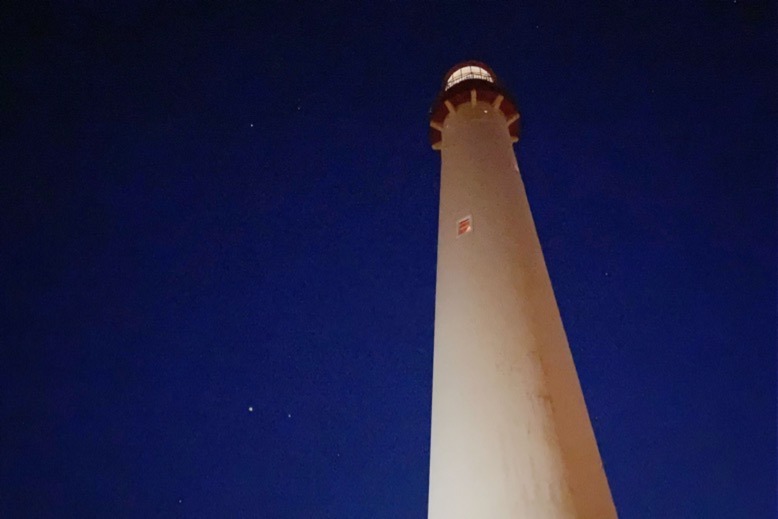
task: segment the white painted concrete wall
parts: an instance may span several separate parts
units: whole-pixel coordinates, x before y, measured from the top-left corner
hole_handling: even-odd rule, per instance
[[[576,518],[607,519],[617,517],[547,272],[503,113],[484,102],[475,104],[462,104],[443,123],[441,156],[442,164],[435,327],[429,510],[429,519]],[[457,237],[457,221],[472,214],[472,232]]]

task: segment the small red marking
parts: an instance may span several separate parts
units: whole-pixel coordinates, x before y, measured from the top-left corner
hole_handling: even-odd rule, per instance
[[[457,232],[457,236],[460,236],[472,230],[472,219],[468,216],[458,221]]]

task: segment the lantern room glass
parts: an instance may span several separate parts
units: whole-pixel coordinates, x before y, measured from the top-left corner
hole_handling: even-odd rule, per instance
[[[447,80],[445,89],[447,90],[457,83],[471,79],[479,79],[494,83],[494,80],[490,73],[481,67],[469,65],[458,69],[451,74]]]

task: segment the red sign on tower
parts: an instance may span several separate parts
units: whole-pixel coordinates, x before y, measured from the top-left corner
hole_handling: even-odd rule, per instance
[[[472,216],[468,215],[457,222],[457,235],[458,237],[471,231],[472,231]]]

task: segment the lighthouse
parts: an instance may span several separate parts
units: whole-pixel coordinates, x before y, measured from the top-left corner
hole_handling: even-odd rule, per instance
[[[569,346],[567,341],[513,149],[519,138],[521,118],[517,105],[490,68],[481,62],[464,62],[448,71],[430,113],[430,139],[433,149],[440,151],[441,169],[434,346],[428,519],[559,519],[564,518],[609,519],[617,516]]]

